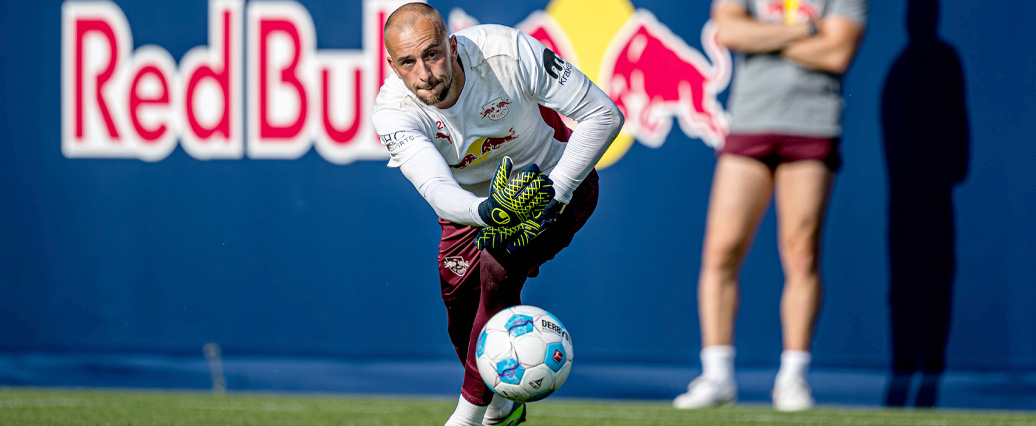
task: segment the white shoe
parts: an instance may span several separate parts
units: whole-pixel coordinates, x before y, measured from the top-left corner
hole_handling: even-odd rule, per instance
[[[508,426],[514,426],[526,421],[526,404],[522,403],[512,403],[512,409],[509,414],[508,414],[502,418],[496,419],[484,419],[483,424],[485,426],[491,425]]]
[[[803,378],[795,378],[776,384],[772,392],[773,405],[775,410],[783,412],[790,412],[810,410],[814,407],[815,403],[809,386]]]
[[[697,409],[706,408],[735,403],[737,399],[737,386],[733,380],[718,380],[699,376],[690,383],[687,388],[687,392],[679,395],[673,400],[673,407],[680,409]]]

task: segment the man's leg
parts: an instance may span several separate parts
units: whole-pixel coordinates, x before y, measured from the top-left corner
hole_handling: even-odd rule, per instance
[[[788,350],[809,351],[821,297],[821,281],[819,271],[819,256],[820,234],[834,173],[820,161],[806,160],[781,164],[776,170],[775,185],[780,255],[785,277],[785,284],[781,301],[781,314],[784,348]]]
[[[736,384],[733,379],[734,349],[732,345],[735,319],[739,302],[738,271],[769,201],[772,184],[772,177],[770,167],[761,161],[745,156],[724,154],[717,161],[710,197],[698,289],[703,351],[701,355],[703,374],[688,385],[688,391],[674,399],[673,404],[676,408],[689,409],[703,408],[731,402],[736,399]]]
[[[458,409],[446,426],[474,424],[497,424],[505,420],[515,407],[520,410],[509,424],[517,424],[524,420],[524,407],[516,407],[504,398],[495,394],[485,385],[477,366],[476,343],[486,322],[495,314],[508,307],[521,304],[521,290],[526,280],[525,274],[510,272],[492,255],[487,251],[482,251],[479,259],[480,269],[481,295],[471,322],[467,329],[466,346],[468,350],[465,359],[465,374],[461,391],[460,406],[471,405],[466,409]],[[472,406],[483,407],[481,417],[476,411],[472,411]],[[479,423],[464,423],[477,421]]]
[[[480,296],[480,292],[466,292],[465,294],[459,295],[452,299],[444,301],[447,311],[447,322],[448,334],[457,354],[459,361],[463,364],[466,362],[470,337],[470,330],[475,318],[478,308]]]
[[[722,155],[717,162],[710,196],[702,255],[698,294],[703,347],[719,345],[732,346],[735,319],[739,302],[738,271],[748,250],[761,218],[768,205],[773,181],[769,167],[761,161],[737,155]]]
[[[774,396],[774,407],[782,411],[795,411],[808,409],[813,406],[813,399],[805,378],[811,359],[810,348],[821,299],[822,289],[819,271],[819,255],[820,233],[834,175],[831,169],[820,160],[805,160],[781,164],[775,172],[775,185],[780,255],[785,277],[785,283],[781,300],[781,314],[784,348],[781,358],[781,366],[775,381]]]
[[[598,174],[593,170],[576,190],[571,201],[557,221],[515,254],[484,250],[478,254],[480,289],[480,302],[474,320],[469,329],[469,339],[462,392],[462,401],[477,406],[487,406],[495,395],[485,384],[478,370],[475,352],[478,338],[484,325],[493,315],[510,306],[521,304],[521,291],[527,278],[542,264],[552,259],[571,242],[575,234],[586,222],[596,207],[598,196]]]
[[[480,255],[473,244],[479,228],[452,223],[441,219],[439,223],[442,228],[442,235],[439,247],[438,264],[442,297],[447,311],[448,326],[447,330],[461,364],[466,366],[471,331],[480,303]],[[470,402],[461,394],[457,407],[446,424],[452,426],[476,426],[480,424],[486,410],[485,406],[477,405]]]
[[[480,303],[473,323],[469,331],[469,341],[462,395],[473,404],[485,406],[490,403],[493,395],[482,379],[477,367],[476,344],[482,328],[492,316],[507,307],[521,304],[521,293],[526,277],[523,273],[510,272],[500,264],[496,258],[484,250],[480,259],[481,266],[480,273],[482,286]]]
[[[448,333],[457,353],[458,358],[463,365],[466,361],[471,327],[476,315],[480,301],[479,260],[480,254],[473,244],[479,228],[453,223],[439,219],[442,232],[437,258],[442,298],[447,309]]]

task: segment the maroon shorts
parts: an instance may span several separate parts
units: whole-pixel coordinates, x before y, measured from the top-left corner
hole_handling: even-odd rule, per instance
[[[754,158],[766,164],[771,170],[775,170],[780,163],[785,163],[804,160],[820,160],[831,170],[836,172],[841,166],[841,158],[838,138],[811,137],[773,134],[732,134],[727,136],[724,146],[717,152],[717,156],[724,154],[732,154]]]

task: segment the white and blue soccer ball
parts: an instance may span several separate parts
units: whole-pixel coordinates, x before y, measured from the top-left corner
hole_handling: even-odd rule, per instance
[[[494,315],[483,328],[477,343],[476,354],[479,371],[484,381],[496,393],[515,402],[529,402],[543,399],[555,392],[566,380],[570,372],[573,359],[573,350],[571,337],[562,323],[552,314],[536,306],[520,305],[507,308]]]

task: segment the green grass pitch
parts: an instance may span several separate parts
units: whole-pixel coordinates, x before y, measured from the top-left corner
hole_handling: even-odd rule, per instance
[[[297,426],[442,426],[454,408],[456,400],[441,398],[393,397],[360,397],[336,395],[311,395],[232,393],[220,396],[210,394],[155,391],[68,390],[0,388],[0,424],[22,426],[154,426],[245,425],[268,426],[286,425]],[[1036,412],[999,412],[977,411],[873,409],[825,407],[805,413],[777,413],[765,406],[743,406],[697,411],[681,411],[670,408],[665,401],[578,400],[558,398],[530,404],[527,424],[531,426],[553,426],[744,425],[890,425],[894,426],[993,425],[1036,425]]]

